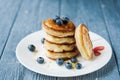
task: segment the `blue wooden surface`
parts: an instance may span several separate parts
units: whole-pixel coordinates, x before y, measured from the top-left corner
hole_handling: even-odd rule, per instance
[[[120,21],[120,0],[0,0],[0,46],[1,44],[0,51],[0,80],[119,80],[120,78],[120,53],[119,55],[120,49]],[[64,16],[68,16],[70,17],[77,27],[79,23],[85,23],[91,31],[95,32],[103,37],[111,44],[113,51],[112,60],[111,58],[110,62],[101,69],[97,71],[87,75],[69,78],[63,78],[46,76],[44,75],[38,74],[27,69],[18,62],[15,55],[15,49],[19,41],[23,38],[30,33],[37,31],[41,29],[41,22],[45,19],[55,16],[56,15]]]

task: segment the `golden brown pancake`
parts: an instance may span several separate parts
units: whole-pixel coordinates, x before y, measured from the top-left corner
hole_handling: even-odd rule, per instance
[[[76,57],[78,55],[78,51],[76,50],[72,51],[68,52],[70,51],[66,52],[61,52],[63,53],[58,52],[54,52],[47,50],[45,52],[47,57],[51,59],[55,60],[59,58],[66,59],[64,60],[69,59],[73,57]]]
[[[57,44],[49,42],[50,41],[45,40],[44,45],[46,49],[54,52],[58,52],[71,51],[74,49],[75,45],[76,44],[67,44],[69,45],[64,44],[60,45],[62,44]]]
[[[42,25],[44,30],[45,30],[45,32],[49,34],[54,36],[61,37],[73,36],[75,32],[75,26],[72,21],[69,20],[67,24],[65,24],[67,25],[63,24],[60,26],[56,23],[52,20],[54,19],[48,19],[44,21],[43,21]]]
[[[57,37],[47,34],[46,32],[45,37],[45,38],[47,41],[59,44],[71,44],[75,43],[75,38],[73,37],[63,37],[59,38],[61,37]]]
[[[89,31],[87,27],[83,24],[80,24],[77,28],[75,32],[75,38],[77,47],[83,58],[88,59],[86,60],[91,60],[93,55],[93,50],[92,52],[93,46],[92,48],[92,43],[89,36]]]

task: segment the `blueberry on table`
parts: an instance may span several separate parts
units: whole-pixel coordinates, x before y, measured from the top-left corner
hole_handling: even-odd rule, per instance
[[[65,17],[63,17],[62,20],[64,24],[67,24],[69,20],[69,18]]]
[[[82,68],[82,64],[78,63],[75,65],[76,70],[77,69],[81,69]]]
[[[32,52],[36,51],[35,50],[35,46],[32,44],[30,45],[28,45],[28,49]]]
[[[60,27],[63,23],[64,22],[60,19],[57,19],[56,22]]]
[[[38,63],[40,64],[44,63],[44,58],[40,57],[38,57],[37,60]]]
[[[41,44],[42,42],[44,45],[45,38],[42,38],[41,40]]]
[[[78,61],[77,58],[74,57],[70,59],[72,63],[76,63]]]
[[[62,58],[58,58],[56,61],[57,64],[59,65],[63,65],[64,61]]]
[[[72,64],[69,62],[68,61],[65,65],[66,68],[68,69],[72,69]]]

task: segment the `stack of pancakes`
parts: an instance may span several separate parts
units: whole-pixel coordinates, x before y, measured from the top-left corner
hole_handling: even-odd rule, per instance
[[[53,19],[48,19],[44,21],[43,21],[42,25],[45,32],[46,32],[45,36],[45,40],[44,44],[46,49],[46,56],[51,59],[55,59],[53,60],[60,58],[64,59],[68,59],[74,57],[78,54],[77,49],[75,47],[75,40],[74,36],[75,32],[75,26],[72,21],[69,20],[67,24],[62,24],[61,26],[56,23],[55,23]]]

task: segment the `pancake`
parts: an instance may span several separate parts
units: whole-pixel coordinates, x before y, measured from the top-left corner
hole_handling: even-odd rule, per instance
[[[73,37],[66,37],[62,38],[61,36],[61,38],[53,36],[50,35],[46,33],[45,35],[45,39],[51,42],[59,44],[71,44],[75,43],[75,38]]]
[[[58,52],[71,51],[74,49],[75,45],[76,44],[67,44],[69,45],[64,44],[60,45],[61,44],[55,44],[50,42],[46,40],[45,39],[44,45],[46,49],[51,51]]]
[[[77,28],[75,32],[75,38],[77,47],[83,58],[88,59],[86,60],[91,60],[93,55],[93,50],[91,49],[93,49],[91,40],[90,39],[89,35],[89,31],[87,27],[83,24],[80,24]]]
[[[72,22],[72,21],[69,20],[67,24],[65,24],[67,25],[63,24],[60,26],[56,23],[52,20],[54,19],[48,19],[44,21],[43,21],[42,25],[44,30],[45,30],[45,32],[49,34],[54,36],[61,37],[74,36],[75,30],[75,26]]]
[[[55,60],[59,58],[66,59],[64,60],[69,59],[73,57],[76,57],[78,55],[78,51],[76,50],[68,52],[61,52],[63,53],[48,51],[50,50],[46,50],[45,52],[47,57],[51,59]]]

